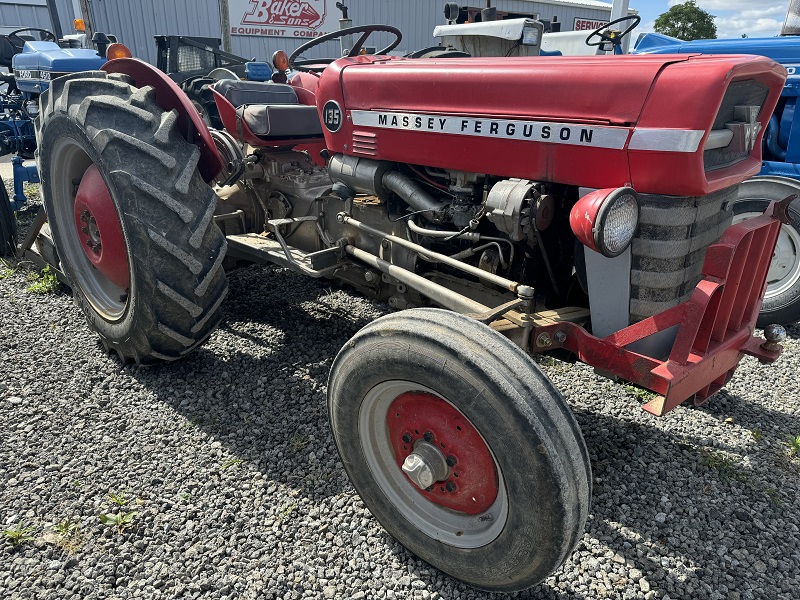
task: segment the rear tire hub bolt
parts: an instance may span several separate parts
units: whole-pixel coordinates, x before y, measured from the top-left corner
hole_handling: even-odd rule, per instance
[[[418,488],[425,490],[430,487],[436,482],[446,479],[450,473],[444,454],[432,444],[426,441],[418,441],[413,452],[407,456],[401,468],[408,477]]]

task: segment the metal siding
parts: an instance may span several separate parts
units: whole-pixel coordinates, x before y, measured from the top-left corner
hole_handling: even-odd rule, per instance
[[[12,27],[37,27],[52,30],[49,12],[44,2],[39,2],[8,0],[0,0],[0,26],[5,28]],[[63,34],[73,33],[73,21],[75,17],[71,4],[71,0],[56,0],[56,5]]]
[[[562,22],[561,31],[572,31],[572,25],[575,21],[575,17],[580,17],[584,19],[595,19],[599,21],[608,21],[611,14],[611,7],[609,6],[608,10],[600,10],[593,8],[577,8],[573,6],[561,6],[557,7],[551,4],[546,4],[542,2],[530,2],[534,7],[533,12],[538,13],[540,18],[545,19],[552,19],[554,15],[558,15],[558,20]],[[519,2],[514,2],[514,4],[519,4]]]
[[[134,2],[127,0],[90,0],[93,26],[95,30],[116,35],[120,41],[130,48],[134,56],[152,63],[156,63],[155,35],[180,35],[221,38],[218,3],[214,0],[141,0]]]
[[[62,32],[65,35],[73,34],[76,33],[74,29],[74,20],[77,18],[82,18],[80,14],[76,15],[74,11],[72,0],[56,0],[56,4],[59,20],[61,24]]]
[[[50,22],[49,13],[45,5],[33,5],[21,2],[12,4],[6,3],[0,3],[0,24],[5,28],[38,27],[48,29],[51,27]]]

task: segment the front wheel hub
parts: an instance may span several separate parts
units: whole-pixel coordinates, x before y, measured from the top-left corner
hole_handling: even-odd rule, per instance
[[[77,190],[74,205],[74,217],[78,235],[85,255],[96,268],[113,283],[121,288],[126,289],[130,286],[130,276],[127,253],[121,223],[109,191],[97,166],[93,164],[83,174]]]
[[[401,393],[392,401],[387,414],[387,423],[396,463],[418,492],[430,501],[445,508],[470,515],[477,515],[489,510],[499,495],[499,478],[494,459],[484,439],[468,419],[449,402],[433,394],[419,391]]]

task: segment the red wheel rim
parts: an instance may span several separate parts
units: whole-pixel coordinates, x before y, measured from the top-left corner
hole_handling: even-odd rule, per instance
[[[97,166],[93,164],[84,172],[77,190],[74,205],[74,220],[80,242],[86,256],[99,272],[120,288],[127,289],[130,285],[130,276],[127,253],[121,224],[113,200]]]
[[[485,441],[468,419],[450,403],[433,394],[425,392],[405,392],[394,399],[387,414],[387,422],[392,448],[399,469],[412,451],[415,443],[424,440],[434,445],[444,454],[450,467],[448,477],[443,481],[436,482],[426,490],[421,490],[408,480],[425,498],[443,507],[471,515],[483,513],[491,507],[498,495],[498,475],[494,460]]]

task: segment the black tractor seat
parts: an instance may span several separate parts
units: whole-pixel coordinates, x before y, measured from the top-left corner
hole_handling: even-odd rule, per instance
[[[317,137],[322,137],[322,127],[316,106],[299,104],[296,92],[291,85],[268,82],[260,82],[233,80],[223,80],[214,85],[214,89],[228,100],[236,109],[237,119],[242,119],[252,133],[262,139],[287,139]]]
[[[12,60],[14,55],[18,53],[5,35],[0,35],[0,66],[6,67],[10,69],[12,68]]]

